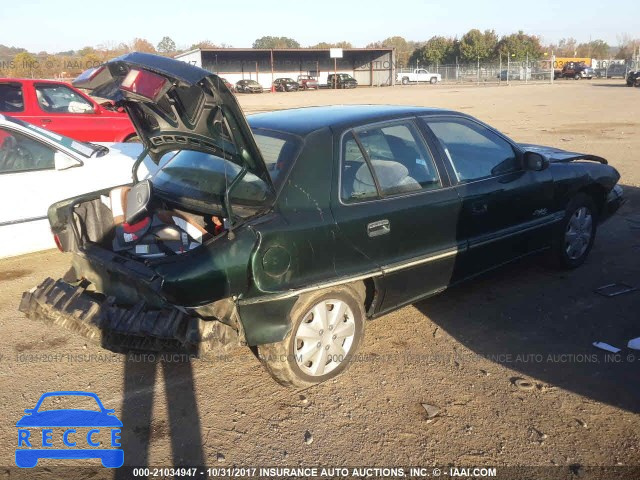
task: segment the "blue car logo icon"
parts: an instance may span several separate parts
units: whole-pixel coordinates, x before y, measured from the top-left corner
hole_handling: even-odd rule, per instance
[[[40,458],[55,459],[84,459],[99,458],[103,466],[109,468],[118,468],[124,464],[124,453],[120,443],[122,422],[115,416],[114,410],[105,408],[96,393],[77,391],[57,391],[43,394],[33,409],[25,409],[25,415],[15,424],[18,428],[18,447],[15,452],[15,461],[17,466],[23,468],[34,468]],[[41,410],[42,402],[49,397],[67,397],[91,397],[97,404],[100,410],[66,409]],[[54,439],[54,431],[62,434]],[[63,444],[54,446],[54,441]],[[61,445],[67,448],[55,448]]]

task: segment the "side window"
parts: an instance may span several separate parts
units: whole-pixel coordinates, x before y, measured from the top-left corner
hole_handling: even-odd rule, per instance
[[[356,202],[360,200],[376,198],[378,194],[371,172],[363,154],[355,139],[354,135],[351,132],[344,136],[342,147],[342,160],[341,191],[342,200],[347,203]]]
[[[0,85],[0,111],[9,113],[14,112],[20,112],[24,111],[24,104],[22,86],[18,84],[6,83]]]
[[[51,113],[93,113],[93,106],[83,97],[64,85],[42,85],[35,86],[38,103],[43,111]]]
[[[346,201],[354,201],[377,196],[375,177],[381,196],[386,196],[442,187],[433,159],[412,122],[405,122],[391,125],[361,128],[347,135],[343,141],[342,190],[342,198]],[[360,144],[364,150],[360,150]],[[369,167],[373,167],[373,173]]]
[[[47,169],[53,169],[55,164],[54,160],[55,154],[55,150],[36,141],[22,134],[3,129],[0,129],[0,174],[24,171]]]
[[[505,140],[486,128],[473,122],[462,120],[437,120],[426,119],[428,125],[440,142],[456,173],[458,181],[462,182],[475,180],[519,170],[521,167],[520,162],[512,146]]]

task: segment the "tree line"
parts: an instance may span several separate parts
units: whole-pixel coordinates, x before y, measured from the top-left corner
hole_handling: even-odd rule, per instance
[[[494,30],[471,29],[460,37],[434,36],[425,41],[411,41],[399,36],[394,36],[366,45],[367,48],[395,48],[398,66],[449,64],[460,64],[503,60],[522,61],[528,58],[533,60],[542,58],[559,57],[585,57],[603,59],[613,58],[630,60],[640,48],[640,40],[625,34],[618,37],[618,46],[614,48],[601,39],[580,43],[574,38],[564,38],[554,44],[544,44],[539,36],[526,34],[522,31],[499,37]],[[209,40],[204,40],[191,45],[178,47],[174,40],[166,35],[155,45],[143,38],[135,38],[129,43],[112,44],[95,47],[88,46],[76,51],[72,50],[53,54],[45,52],[32,53],[20,48],[0,45],[0,76],[24,77],[37,78],[72,77],[86,69],[100,64],[107,60],[131,51],[139,51],[170,56],[198,48],[228,48],[232,46],[224,43],[217,44]],[[252,48],[263,49],[302,48],[299,42],[292,38],[281,36],[264,36],[253,41]],[[338,42],[322,42],[306,47],[319,49],[338,48],[354,48],[347,40]]]

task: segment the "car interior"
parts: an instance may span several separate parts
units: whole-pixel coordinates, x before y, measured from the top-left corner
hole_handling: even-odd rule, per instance
[[[427,150],[419,147],[411,130],[405,125],[397,125],[388,127],[358,131],[358,136],[370,159],[383,194],[390,195],[426,189],[438,188],[441,184],[434,164]],[[342,190],[342,198],[347,201],[377,196],[374,180],[354,137],[345,137],[343,145]]]
[[[487,177],[517,170],[520,166],[517,156],[509,143],[490,132],[485,132],[479,127],[454,122],[438,121],[429,123],[429,126],[439,140],[455,171],[458,181],[463,182]]]
[[[20,112],[24,110],[24,103],[22,89],[21,85],[4,84],[0,84],[0,112]]]
[[[55,151],[52,149],[22,134],[4,129],[0,129],[0,173],[8,173],[34,170],[53,169],[55,165]]]
[[[43,111],[53,113],[89,113],[93,112],[93,106],[80,96],[68,88],[56,85],[49,86],[45,85],[36,85],[36,94],[39,104]]]

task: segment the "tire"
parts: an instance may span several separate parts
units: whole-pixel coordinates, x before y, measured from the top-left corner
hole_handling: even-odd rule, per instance
[[[401,81],[402,84],[404,85],[408,85],[409,83],[409,78],[407,77],[403,77]]]
[[[554,234],[552,254],[557,266],[564,269],[573,269],[583,264],[589,254],[595,240],[598,219],[596,206],[591,196],[580,192],[568,203],[564,217]]]
[[[437,78],[435,77],[431,77],[430,80],[430,84],[436,84],[437,82]]]
[[[581,78],[580,74],[575,74],[574,77],[575,80],[580,80]]]
[[[275,380],[284,386],[304,388],[324,382],[339,375],[350,365],[353,354],[357,351],[364,336],[365,315],[363,306],[364,302],[363,298],[352,286],[341,286],[301,296],[293,307],[290,313],[292,328],[288,335],[280,342],[258,346],[258,355],[263,365]],[[334,319],[335,323],[331,324],[331,313],[337,306],[345,315]],[[339,332],[345,336],[336,339],[336,334],[331,332]],[[322,367],[323,358],[325,362]]]

